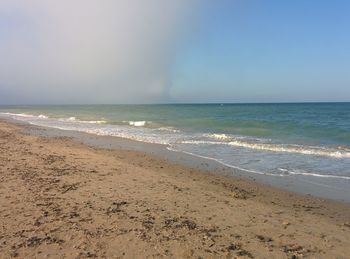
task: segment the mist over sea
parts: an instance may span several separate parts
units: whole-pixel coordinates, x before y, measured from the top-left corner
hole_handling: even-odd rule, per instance
[[[99,135],[116,136],[145,142],[163,144],[169,149],[215,160],[229,167],[240,169],[244,172],[262,175],[263,174],[279,177],[297,177],[313,182],[318,182],[322,179],[322,184],[334,189],[347,190],[350,186],[350,103],[300,103],[296,104],[189,104],[155,105],[84,105],[62,106],[0,106],[1,116],[8,117],[35,125],[56,128],[66,130],[74,130]]]

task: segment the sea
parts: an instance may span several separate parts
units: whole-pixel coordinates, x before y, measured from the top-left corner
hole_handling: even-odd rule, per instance
[[[316,179],[322,179],[322,184],[340,190],[349,191],[350,187],[350,103],[293,103],[239,104],[217,103],[215,104],[170,104],[148,105],[80,105],[0,106],[0,116],[6,117],[35,125],[65,130],[79,131],[102,136],[114,136],[144,142],[164,145],[167,149],[213,160],[225,166],[237,169],[246,174],[266,175],[281,178],[296,177],[310,181],[320,182]]]

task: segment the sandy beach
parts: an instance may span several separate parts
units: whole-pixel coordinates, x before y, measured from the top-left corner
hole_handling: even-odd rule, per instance
[[[262,185],[251,181],[225,177],[172,163],[151,155],[135,151],[105,149],[89,146],[67,137],[43,137],[28,134],[29,125],[18,125],[2,120],[0,126],[0,258],[7,258],[163,258],[348,258],[350,253],[350,205],[296,194]]]

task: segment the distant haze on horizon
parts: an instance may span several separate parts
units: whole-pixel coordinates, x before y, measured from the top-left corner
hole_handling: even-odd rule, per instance
[[[350,1],[278,1],[238,0],[234,1],[192,0],[165,1],[159,0],[132,1],[122,0],[74,0],[70,1],[12,0],[1,0],[0,8],[0,104],[60,104],[177,103],[316,102],[350,101]]]

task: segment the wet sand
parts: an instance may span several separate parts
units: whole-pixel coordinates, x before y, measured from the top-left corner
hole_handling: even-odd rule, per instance
[[[350,251],[350,205],[296,194],[241,179],[225,177],[173,163],[143,152],[97,148],[66,137],[42,137],[28,134],[29,125],[18,125],[0,120],[0,258],[89,258],[216,258],[348,258]]]

